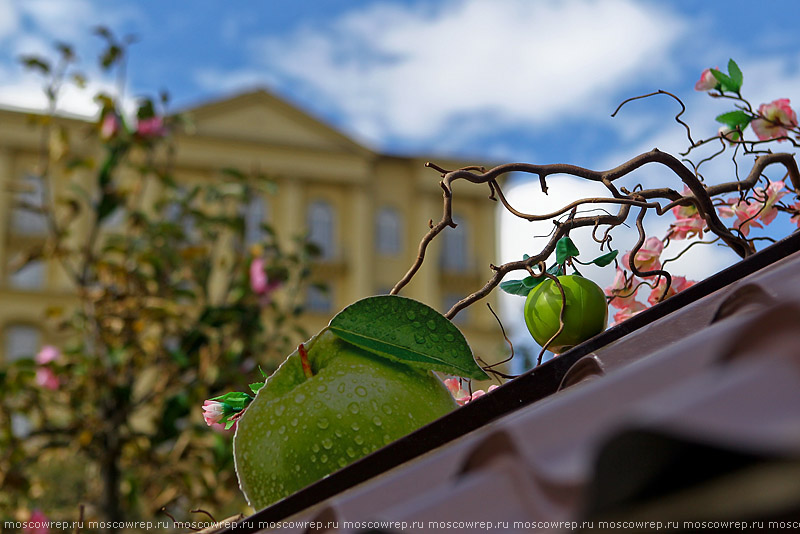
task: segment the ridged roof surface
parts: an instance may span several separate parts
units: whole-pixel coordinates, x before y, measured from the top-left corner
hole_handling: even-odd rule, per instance
[[[567,532],[626,527],[627,531],[650,531],[659,526],[679,531],[722,526],[723,521],[764,521],[798,521],[800,511],[800,234],[795,234],[613,328],[460,409],[249,518],[227,532],[269,532],[269,525],[284,520],[281,532],[421,532],[452,528],[460,532],[517,531]]]

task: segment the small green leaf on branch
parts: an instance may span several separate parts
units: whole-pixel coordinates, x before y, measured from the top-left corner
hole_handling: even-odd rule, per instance
[[[745,112],[740,110],[736,110],[722,114],[716,117],[716,121],[726,125],[733,129],[739,128],[743,130],[751,121],[751,117]]]
[[[590,262],[601,267],[607,266],[609,264],[617,257],[619,250],[614,250],[606,254],[600,256],[596,258]]]
[[[735,87],[734,91],[738,92],[743,84],[743,73],[739,67],[733,59],[729,59],[728,66],[729,76]]]
[[[564,236],[556,244],[556,262],[561,265],[565,264],[567,260],[578,255],[579,251],[569,236]]]

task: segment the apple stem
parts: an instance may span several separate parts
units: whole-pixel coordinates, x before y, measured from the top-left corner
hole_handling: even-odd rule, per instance
[[[300,355],[301,364],[306,378],[312,378],[313,374],[308,357],[307,352],[302,342],[298,347]]]

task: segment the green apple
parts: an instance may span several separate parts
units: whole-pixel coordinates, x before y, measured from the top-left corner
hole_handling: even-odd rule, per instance
[[[564,290],[566,301],[566,309],[564,315],[564,329],[547,348],[553,352],[559,354],[601,332],[606,328],[608,316],[607,300],[602,289],[589,279],[575,275],[564,275],[556,277]],[[534,340],[542,347],[558,331],[560,324],[559,318],[562,307],[562,294],[553,280],[548,279],[531,290],[527,297],[524,309],[525,322]]]
[[[457,404],[442,382],[432,372],[373,354],[341,340],[328,329],[304,344],[307,359],[298,351],[293,352],[259,391],[238,422],[234,442],[234,461],[241,489],[250,505],[257,509],[266,507],[283,498],[455,409]]]

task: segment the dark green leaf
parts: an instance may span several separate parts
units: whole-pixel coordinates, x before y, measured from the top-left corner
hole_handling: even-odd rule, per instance
[[[227,405],[235,411],[240,411],[246,407],[252,400],[252,397],[246,393],[240,392],[230,392],[223,395],[212,398],[211,400],[220,401]]]
[[[556,264],[548,268],[546,272],[554,276],[558,276],[565,273],[564,272],[563,265],[557,264]]]
[[[500,285],[500,289],[510,294],[526,297],[529,294],[530,290],[537,286],[542,282],[548,278],[544,277],[537,277],[529,276],[521,280],[517,280],[502,282]]]
[[[454,324],[434,309],[418,301],[399,296],[383,295],[359,300],[338,313],[331,321],[329,327],[338,337],[374,354],[405,363],[409,365],[475,379],[484,380],[489,377],[476,363],[471,350],[463,335]]]
[[[599,266],[602,267],[606,266],[612,262],[617,257],[619,250],[614,250],[606,254],[600,256],[596,258],[590,262]]]
[[[729,76],[736,88],[735,91],[738,92],[741,87],[743,83],[743,74],[739,67],[733,59],[729,59],[728,66]]]
[[[579,252],[572,240],[567,235],[558,241],[556,245],[556,263],[563,265],[569,258],[577,256]]]
[[[739,128],[743,130],[748,125],[752,118],[745,112],[740,110],[724,113],[716,117],[716,121],[729,126],[733,129]]]

